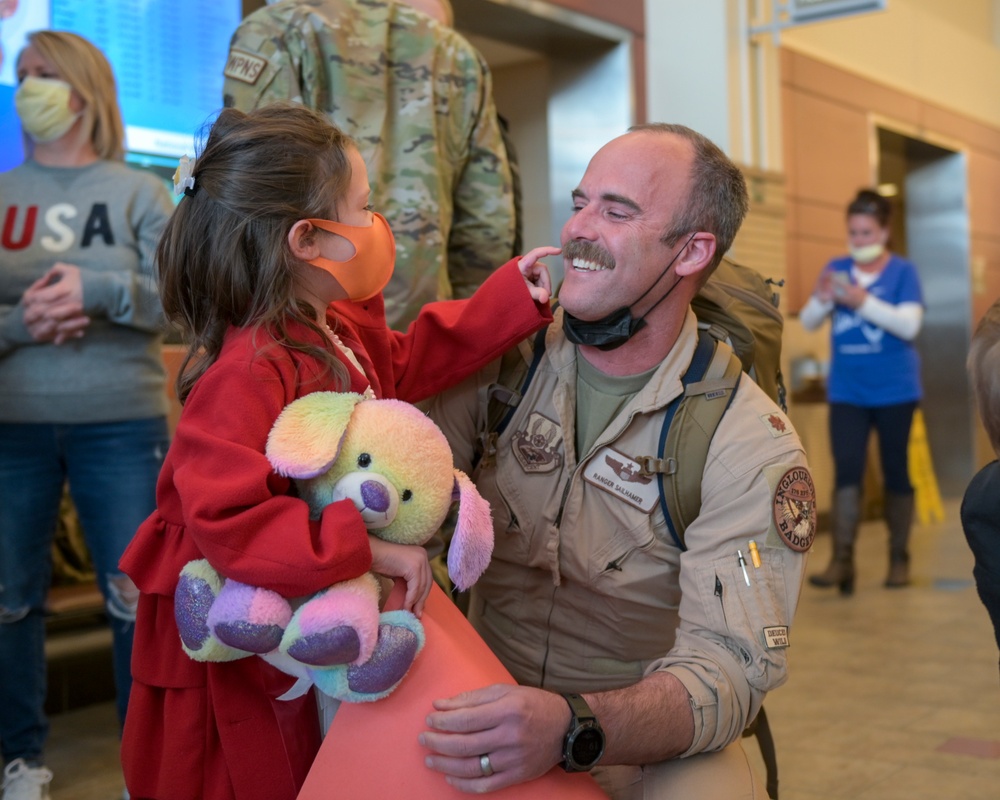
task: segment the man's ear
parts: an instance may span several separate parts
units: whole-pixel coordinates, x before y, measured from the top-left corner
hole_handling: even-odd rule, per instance
[[[706,232],[697,232],[690,239],[675,265],[676,274],[683,276],[698,274],[710,266],[716,251],[716,238],[713,234]]]
[[[296,222],[289,231],[287,239],[290,250],[294,257],[303,262],[308,262],[320,256],[321,252],[318,245],[317,229],[312,223],[304,219]]]

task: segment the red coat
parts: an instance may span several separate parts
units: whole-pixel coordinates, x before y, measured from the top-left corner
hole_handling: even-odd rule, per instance
[[[198,380],[187,399],[157,486],[157,510],[142,524],[120,564],[141,590],[132,659],[133,685],[122,745],[122,757],[127,785],[133,798],[294,800],[320,745],[317,710],[312,692],[293,702],[276,700],[295,680],[255,657],[211,665],[192,661],[183,652],[174,618],[173,595],[181,568],[189,561],[205,557],[225,577],[269,588],[289,597],[306,595],[370,569],[371,553],[361,516],[348,500],[330,505],[318,521],[309,521],[307,504],[290,494],[290,481],[275,474],[264,454],[267,436],[280,411],[291,401],[315,391],[333,389],[315,358],[274,344],[261,348],[263,334],[232,328],[218,360]],[[342,357],[352,379],[351,391],[363,392],[369,380],[376,395],[417,402],[458,382],[552,319],[548,309],[532,302],[514,262],[495,272],[471,300],[427,305],[405,335],[387,329],[381,296],[362,304],[336,303],[330,324],[363,365],[368,381]],[[293,332],[301,338],[316,336],[303,327]]]

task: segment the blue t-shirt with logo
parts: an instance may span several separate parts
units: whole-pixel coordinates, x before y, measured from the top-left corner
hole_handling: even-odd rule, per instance
[[[871,407],[918,401],[922,396],[920,377],[920,358],[914,343],[904,340],[865,320],[853,309],[838,303],[831,314],[831,362],[827,391],[828,401]],[[917,270],[912,263],[892,254],[889,261],[867,291],[879,300],[895,305],[906,302],[924,303]],[[852,258],[845,257],[831,261],[827,269],[846,274],[851,281]]]

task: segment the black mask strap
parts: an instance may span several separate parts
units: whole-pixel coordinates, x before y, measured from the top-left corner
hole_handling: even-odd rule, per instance
[[[579,320],[563,309],[563,329],[565,337],[572,343],[578,345],[592,346],[604,351],[615,349],[628,341],[645,326],[644,318],[667,298],[680,282],[679,277],[659,300],[638,319],[633,319],[630,306],[622,307],[596,321],[587,321]],[[692,233],[684,246],[680,248],[657,279],[632,305],[638,304],[659,282],[697,233]]]

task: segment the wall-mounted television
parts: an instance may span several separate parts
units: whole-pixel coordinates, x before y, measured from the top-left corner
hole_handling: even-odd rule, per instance
[[[180,154],[194,154],[194,136],[222,106],[222,76],[230,39],[243,16],[243,0],[23,0],[0,0],[0,45],[3,51],[0,66],[0,170],[7,170],[24,160],[20,126],[13,103],[16,80],[16,59],[30,31],[42,29],[69,30],[86,37],[105,53],[115,73],[124,121],[129,161],[172,173]]]

